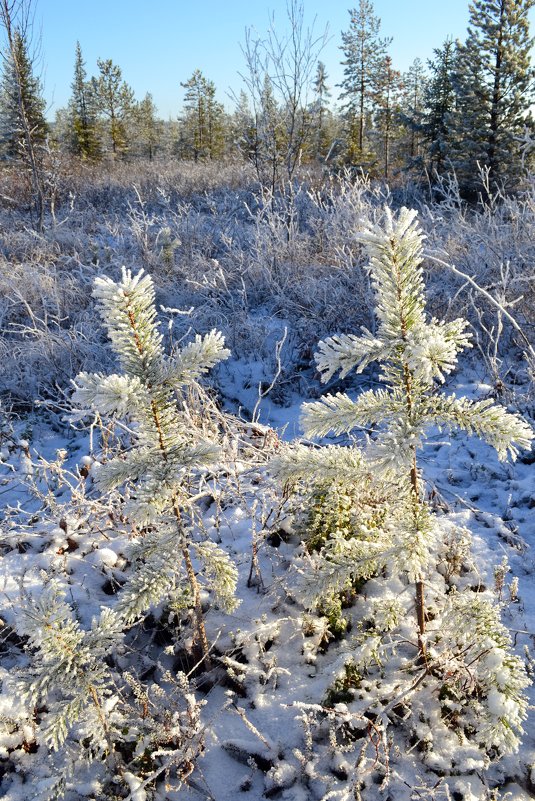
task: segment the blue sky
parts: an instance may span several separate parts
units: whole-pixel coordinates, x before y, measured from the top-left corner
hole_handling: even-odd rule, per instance
[[[148,90],[152,93],[160,114],[165,118],[178,115],[184,92],[179,82],[186,81],[197,67],[216,84],[219,99],[231,107],[228,92],[242,88],[239,73],[244,71],[244,59],[240,49],[246,27],[253,27],[262,35],[267,29],[270,11],[274,12],[277,25],[286,23],[286,0],[151,0],[36,0],[36,22],[40,22],[42,31],[43,76],[50,117],[68,101],[73,71],[75,43],[80,40],[88,74],[97,74],[96,57],[110,58],[121,67],[124,77],[140,99]],[[447,36],[464,38],[468,17],[468,0],[374,0],[375,11],[382,21],[382,34],[394,37],[390,51],[397,69],[405,70],[418,55],[425,61]],[[306,19],[311,22],[316,17],[315,29],[319,34],[328,24],[331,37],[321,56],[326,65],[331,87],[341,80],[341,32],[349,27],[349,8],[358,4],[353,0],[304,0]]]

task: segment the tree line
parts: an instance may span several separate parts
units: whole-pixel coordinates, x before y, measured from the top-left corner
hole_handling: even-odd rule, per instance
[[[320,58],[325,36],[313,37],[305,27],[301,0],[288,1],[289,38],[271,35],[262,40],[248,37],[244,49],[246,59],[245,84],[230,112],[216,98],[216,85],[198,69],[180,84],[185,90],[183,108],[176,120],[160,120],[151,93],[139,101],[112,59],[97,59],[98,74],[88,77],[80,43],[76,45],[71,95],[67,107],[59,110],[53,123],[47,121],[41,81],[36,76],[24,14],[28,0],[1,0],[1,21],[6,32],[0,93],[0,156],[4,162],[21,161],[33,170],[39,153],[52,148],[86,161],[164,157],[202,161],[241,157],[253,163],[261,180],[275,188],[292,178],[300,163],[316,163],[333,168],[348,166],[389,181],[406,171],[433,179],[454,171],[466,192],[478,188],[482,167],[492,183],[512,189],[529,163],[529,142],[533,130],[534,72],[530,62],[531,45],[528,14],[535,0],[473,0],[469,8],[469,24],[465,42],[446,39],[425,64],[417,57],[405,73],[396,69],[389,51],[392,39],[381,36],[381,23],[370,0],[361,0],[349,13],[348,29],[341,34],[343,77],[340,84],[331,87],[326,66]]]

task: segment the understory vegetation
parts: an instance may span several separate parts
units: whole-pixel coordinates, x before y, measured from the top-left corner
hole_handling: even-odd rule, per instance
[[[58,176],[54,210],[39,233],[31,225],[31,201],[8,168],[1,173],[1,194],[18,200],[0,210],[0,490],[4,501],[1,519],[0,784],[5,801],[54,798],[132,801],[214,799],[375,800],[530,798],[535,788],[533,701],[535,598],[530,537],[535,524],[533,427],[535,419],[535,185],[527,181],[515,195],[505,196],[488,184],[479,201],[467,206],[453,177],[444,177],[429,194],[407,182],[392,189],[351,172],[301,172],[280,193],[259,184],[250,166],[148,162],[79,166]]]

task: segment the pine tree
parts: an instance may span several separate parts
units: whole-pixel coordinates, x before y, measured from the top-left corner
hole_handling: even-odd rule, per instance
[[[111,59],[98,59],[97,63],[100,73],[98,79],[93,79],[93,87],[96,95],[98,108],[108,121],[108,130],[113,156],[123,155],[128,148],[127,123],[131,116],[134,102],[134,94],[131,88],[122,80],[122,72],[119,66],[114,64]]]
[[[519,448],[529,447],[534,432],[522,419],[487,400],[476,402],[437,392],[437,387],[454,368],[458,353],[469,344],[465,330],[467,323],[459,318],[448,323],[426,318],[422,263],[423,235],[415,220],[416,212],[402,209],[396,220],[386,208],[384,230],[378,227],[368,229],[359,236],[367,248],[370,259],[370,269],[377,300],[376,312],[379,325],[375,335],[364,328],[362,336],[338,335],[320,343],[316,361],[324,382],[339,370],[342,377],[355,367],[359,373],[372,361],[379,361],[383,366],[384,389],[366,391],[355,402],[345,394],[328,395],[318,402],[304,404],[303,425],[307,436],[323,436],[330,431],[340,434],[358,426],[373,425],[381,427],[371,454],[376,471],[397,481],[406,504],[406,517],[398,532],[399,562],[415,586],[415,604],[420,652],[425,657],[425,627],[424,576],[429,562],[434,533],[432,516],[423,496],[417,456],[430,426],[462,430],[480,437],[496,449],[500,459],[515,458]]]
[[[25,743],[34,755],[29,773],[35,780],[31,796],[36,801],[50,801],[79,790],[81,778],[90,766],[97,769],[103,788],[101,797],[110,797],[104,788],[112,781],[115,795],[117,782],[132,791],[141,786],[152,766],[156,768],[164,757],[174,767],[178,776],[189,769],[202,748],[204,726],[199,713],[201,705],[195,699],[185,675],[165,673],[147,684],[138,679],[136,666],[119,667],[115,658],[124,638],[124,620],[111,609],[104,607],[99,616],[92,619],[90,628],[84,629],[74,608],[67,602],[65,589],[56,578],[45,583],[37,594],[23,597],[17,628],[25,642],[26,665],[9,679],[14,695],[25,703],[25,717],[19,702],[18,725],[27,733]],[[13,725],[2,716],[3,732],[13,731]],[[148,796],[142,787],[134,798],[143,799]],[[145,782],[152,785],[161,772],[156,770],[153,780]]]
[[[80,44],[77,41],[75,59],[74,79],[71,86],[72,94],[69,106],[70,123],[72,131],[72,151],[83,159],[95,160],[100,156],[100,145],[97,127],[97,117],[96,100],[92,83],[87,81],[86,71]]]
[[[458,89],[461,101],[459,132],[460,139],[474,130],[474,120],[462,116],[462,112],[476,102],[479,113],[477,134],[482,144],[482,166],[488,167],[492,183],[516,180],[519,169],[519,144],[516,139],[523,131],[526,119],[534,98],[533,80],[535,72],[530,63],[530,56],[533,40],[530,36],[528,12],[535,5],[535,0],[473,0],[471,5],[467,40],[461,51],[459,70],[461,79]],[[473,153],[464,166],[466,179],[473,179],[477,169],[474,159],[477,153]]]
[[[378,73],[386,55],[386,50],[392,39],[381,39],[379,35],[381,21],[374,14],[373,3],[369,0],[360,0],[358,9],[350,10],[350,26],[347,32],[342,33],[342,48],[345,59],[342,63],[344,67],[344,78],[341,84],[342,92],[340,96],[344,103],[343,107],[349,134],[349,144],[348,151],[350,160],[354,163],[364,163],[370,159],[366,155],[366,127],[370,112],[374,109],[374,97],[377,89]]]
[[[343,635],[345,624],[340,603],[348,591],[355,593],[359,617],[353,614],[352,653],[327,696],[327,707],[342,699],[357,720],[373,712],[379,735],[386,743],[389,724],[398,727],[398,733],[427,744],[421,758],[430,768],[455,773],[469,746],[473,769],[518,748],[528,707],[525,689],[530,683],[523,661],[512,650],[511,638],[500,620],[501,606],[490,593],[458,581],[462,571],[472,571],[467,555],[471,535],[455,522],[433,512],[425,499],[417,458],[429,428],[465,430],[486,440],[503,460],[531,443],[534,431],[519,417],[488,400],[474,402],[439,392],[439,385],[454,368],[458,353],[468,345],[465,321],[440,322],[426,317],[422,264],[423,235],[416,221],[416,212],[402,209],[396,217],[386,208],[384,226],[367,227],[360,236],[370,256],[369,268],[376,296],[377,333],[363,329],[362,335],[340,335],[321,342],[315,359],[325,381],[339,370],[342,377],[355,368],[358,372],[377,359],[383,367],[384,388],[364,392],[354,401],[341,392],[303,406],[302,422],[307,436],[347,433],[360,426],[373,426],[375,436],[365,452],[354,443],[318,448],[298,444],[275,458],[270,470],[285,483],[301,487],[297,505],[302,507],[303,482],[314,488],[303,505],[310,511],[301,532],[310,552],[304,560],[298,553],[289,591],[309,609],[320,609],[333,633]],[[403,588],[408,583],[415,585],[416,643],[409,615],[413,612]],[[358,770],[345,798],[361,797],[361,775]],[[384,686],[395,687],[394,698],[385,707]],[[402,726],[396,708],[403,701]],[[395,795],[396,781],[393,777],[389,791]],[[358,592],[371,579],[370,591]],[[430,614],[426,616],[425,581]],[[341,699],[339,687],[350,689]]]
[[[109,490],[129,482],[133,485],[130,498],[125,507],[125,515],[141,526],[151,526],[132,554],[138,570],[122,593],[117,609],[123,619],[133,622],[153,604],[164,598],[194,608],[196,636],[205,664],[209,665],[209,648],[205,630],[199,583],[192,557],[193,551],[203,566],[204,576],[224,607],[232,608],[236,573],[226,554],[210,541],[197,541],[191,536],[195,528],[194,507],[185,479],[195,471],[218,460],[219,450],[213,443],[198,440],[178,408],[174,393],[180,394],[209,369],[228,355],[221,335],[214,331],[194,341],[168,358],[164,354],[161,334],[157,327],[152,280],[141,272],[135,278],[125,269],[119,284],[109,279],[96,279],[94,292],[113,347],[123,370],[121,374],[107,376],[83,373],[78,376],[73,400],[84,408],[90,407],[104,416],[130,417],[136,424],[136,440],[129,452],[101,465],[94,478],[101,489]],[[189,588],[186,593],[180,583],[184,577]]]
[[[379,143],[377,150],[382,162],[382,173],[385,180],[389,179],[394,140],[399,137],[401,132],[399,111],[400,95],[402,86],[401,73],[393,68],[391,56],[386,56],[378,71],[374,97],[376,108],[374,120]]]
[[[142,155],[146,156],[152,161],[161,141],[162,135],[162,124],[157,118],[157,110],[151,94],[147,93],[143,99],[138,103],[134,110],[136,143],[141,151]]]
[[[195,70],[193,74],[189,80],[181,84],[186,90],[184,101],[185,107],[184,128],[191,152],[195,161],[206,159],[215,159],[221,156],[223,151],[223,145],[224,113],[222,105],[215,99],[216,88],[213,82],[204,77],[200,70]]]

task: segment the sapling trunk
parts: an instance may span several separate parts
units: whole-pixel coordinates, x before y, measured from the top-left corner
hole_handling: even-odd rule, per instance
[[[423,579],[420,574],[416,582],[415,597],[415,608],[417,620],[418,632],[418,646],[421,656],[425,659],[426,655],[425,646],[423,640],[423,635],[425,632],[425,608],[424,585]],[[412,445],[411,450],[412,456],[412,464],[410,472],[410,484],[413,497],[415,526],[418,525],[416,512],[421,502],[416,456],[416,447]],[[408,363],[403,364],[404,385],[408,418],[411,418],[413,406],[412,387],[412,376]]]
[[[418,648],[421,656],[425,661],[426,657],[425,645],[423,641],[423,636],[425,632],[425,609],[424,582],[420,573],[415,584],[415,607],[418,631]],[[416,446],[411,446],[412,463],[410,473],[410,484],[413,497],[413,512],[416,529],[418,525],[417,509],[421,502],[416,456]],[[405,393],[405,400],[408,420],[413,423],[413,376],[409,364],[403,360],[402,366],[403,376],[403,386]],[[400,272],[397,266],[394,256],[392,260],[398,284],[396,290],[398,299],[401,308],[401,288],[402,284]],[[403,315],[400,321],[401,336],[403,341],[407,342],[407,332],[408,328],[406,320]],[[391,240],[393,250],[396,242]]]
[[[425,659],[426,654],[425,645],[423,641],[423,636],[425,632],[425,608],[424,585],[423,579],[421,573],[416,582],[415,605],[418,628],[418,645],[421,656]],[[414,496],[414,504],[418,506],[421,502],[419,496],[419,488],[416,461],[416,450],[414,447],[414,464],[411,470],[411,485]]]

